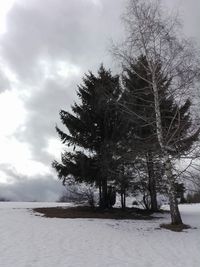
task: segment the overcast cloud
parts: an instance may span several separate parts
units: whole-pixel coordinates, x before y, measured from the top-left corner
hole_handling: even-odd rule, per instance
[[[102,62],[113,70],[115,66],[109,54],[108,50],[111,39],[118,41],[123,35],[123,29],[120,20],[120,16],[123,11],[125,0],[43,0],[15,0],[6,17],[6,31],[0,35],[0,104],[2,103],[0,110],[0,124],[2,129],[6,129],[0,135],[0,181],[4,184],[0,185],[0,195],[7,196],[13,199],[21,200],[54,200],[60,194],[61,186],[51,168],[51,161],[58,156],[61,147],[55,131],[55,126],[59,121],[59,112],[60,108],[69,109],[76,97],[76,85],[80,83],[83,74],[90,70],[95,71]],[[196,38],[200,43],[200,35],[197,27],[200,21],[199,13],[200,7],[200,2],[196,0],[188,0],[165,1],[170,8],[179,7],[182,15],[186,34]],[[9,99],[14,99],[10,106]]]

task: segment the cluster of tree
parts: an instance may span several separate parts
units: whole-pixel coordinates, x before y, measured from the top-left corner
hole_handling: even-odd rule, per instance
[[[190,193],[187,195],[186,202],[189,203],[200,203],[200,192],[196,192],[194,193]]]
[[[3,197],[0,197],[0,202],[5,202],[12,201],[8,199]]]
[[[181,225],[182,221],[178,207],[177,194],[177,180],[176,163],[182,156],[191,152],[192,147],[199,135],[199,129],[194,130],[190,113],[191,101],[186,96],[186,92],[191,89],[199,73],[195,65],[192,51],[188,49],[187,42],[181,41],[176,37],[174,26],[171,21],[164,19],[158,1],[155,5],[145,1],[131,0],[124,20],[128,27],[128,36],[126,42],[126,46],[118,47],[113,50],[116,56],[122,60],[122,75],[112,75],[111,71],[101,66],[96,76],[91,71],[83,79],[83,84],[78,87],[77,93],[80,101],[72,106],[72,113],[61,110],[60,115],[62,123],[67,127],[68,132],[66,133],[57,127],[56,129],[62,141],[75,149],[71,152],[67,151],[63,153],[61,163],[54,161],[53,166],[57,171],[60,179],[65,183],[77,182],[95,185],[99,190],[99,205],[103,208],[109,208],[114,204],[116,192],[120,194],[122,207],[126,206],[126,195],[130,192],[142,194],[145,206],[157,211],[157,192],[168,194],[169,198],[172,223]]]
[[[138,73],[142,73],[147,69],[143,67],[147,64],[145,58],[141,56],[135,65],[125,69],[122,78],[122,85],[118,75],[112,76],[110,71],[101,66],[96,77],[91,71],[83,80],[83,85],[78,87],[79,104],[76,103],[72,106],[73,114],[65,111],[61,110],[60,114],[62,122],[67,128],[69,133],[64,132],[58,128],[56,128],[63,142],[73,146],[73,152],[65,152],[62,156],[62,163],[54,162],[53,165],[56,169],[60,178],[69,185],[73,183],[73,180],[79,183],[95,184],[99,189],[99,205],[103,208],[109,208],[115,203],[114,198],[116,190],[121,196],[122,207],[125,208],[126,202],[126,195],[131,192],[140,194],[142,193],[145,206],[156,212],[158,208],[156,195],[158,191],[165,193],[167,192],[167,184],[164,175],[164,167],[162,161],[161,150],[157,139],[156,132],[154,102],[154,96],[151,88],[146,81],[138,77],[135,73],[136,68]],[[171,138],[170,142],[175,144],[176,149],[171,152],[174,156],[189,149],[198,136],[196,133],[186,138],[188,130],[191,124],[189,113],[189,109],[191,104],[188,100],[179,107],[173,98],[168,96],[167,91],[169,85],[164,77],[160,86],[160,102],[162,121],[162,127],[165,132],[165,138]],[[184,138],[184,142],[180,141]]]

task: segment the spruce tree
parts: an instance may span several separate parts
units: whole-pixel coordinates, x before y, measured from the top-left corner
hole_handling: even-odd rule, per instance
[[[110,71],[101,66],[96,77],[91,71],[83,79],[83,84],[78,87],[77,95],[78,95],[80,102],[73,105],[71,113],[63,110],[60,111],[60,117],[63,124],[67,129],[68,132],[64,132],[56,126],[56,129],[63,143],[74,148],[74,152],[66,152],[62,154],[61,163],[54,161],[52,166],[57,170],[59,178],[64,182],[67,182],[72,176],[78,182],[95,183],[99,187],[100,203],[101,208],[108,208],[110,205],[108,187],[108,182],[113,180],[114,178],[112,171],[116,163],[113,156],[116,145],[122,133],[123,125],[124,121],[115,104],[120,95],[121,91],[118,75],[113,76]]]
[[[157,210],[156,189],[156,174],[155,163],[156,157],[159,161],[159,155],[161,152],[157,138],[156,129],[156,117],[154,105],[154,95],[152,87],[149,83],[150,77],[149,78],[150,73],[148,70],[148,64],[144,56],[140,56],[137,61],[125,68],[123,78],[124,92],[121,98],[124,108],[129,111],[129,120],[132,121],[132,126],[134,129],[136,150],[138,151],[139,156],[146,159],[146,163],[148,176],[148,185],[151,201],[151,210]],[[172,157],[178,158],[190,149],[194,141],[196,141],[198,137],[199,131],[192,135],[188,135],[192,123],[189,111],[190,109],[191,103],[188,98],[180,107],[169,91],[170,81],[167,77],[163,77],[161,70],[161,65],[158,61],[156,75],[158,75],[160,81],[158,90],[162,124],[162,129],[165,140],[164,140],[166,147],[173,148],[169,152]]]

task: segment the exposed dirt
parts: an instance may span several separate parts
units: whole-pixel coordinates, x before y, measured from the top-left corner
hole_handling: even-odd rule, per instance
[[[192,228],[188,225],[182,224],[177,225],[173,224],[161,224],[160,227],[162,228],[176,232],[182,232],[184,230]]]
[[[124,210],[118,208],[114,208],[107,210],[102,210],[98,208],[93,208],[87,207],[80,206],[76,207],[72,207],[68,208],[64,207],[58,207],[38,208],[34,208],[33,211],[37,213],[41,213],[44,217],[53,218],[91,218],[112,219],[123,219],[142,220],[148,220],[153,219],[155,218],[151,216],[152,213],[148,211],[135,208],[128,208]]]

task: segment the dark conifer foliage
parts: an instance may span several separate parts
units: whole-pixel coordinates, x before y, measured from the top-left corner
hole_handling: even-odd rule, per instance
[[[154,103],[154,95],[152,87],[149,81],[152,79],[149,77],[148,64],[144,56],[140,56],[136,63],[130,64],[128,67],[124,68],[124,73],[122,79],[124,87],[124,92],[121,98],[121,102],[128,119],[132,122],[132,126],[134,129],[134,136],[135,134],[134,145],[138,156],[146,160],[148,180],[147,188],[148,188],[151,200],[151,210],[157,210],[156,192],[157,190],[156,180],[161,176],[155,174],[159,172],[156,169],[156,157],[159,161],[159,155],[161,151],[159,145],[156,132],[156,117]],[[169,91],[170,83],[171,82],[167,77],[163,77],[161,70],[161,66],[158,62],[156,71],[160,81],[158,90],[162,123],[162,128],[165,145],[171,155],[178,158],[189,150],[197,139],[199,134],[199,129],[191,136],[190,131],[192,123],[190,114],[189,112],[191,104],[188,98],[184,104],[179,106],[173,96]]]
[[[77,182],[95,183],[99,187],[100,197],[100,205],[105,208],[109,206],[110,201],[108,199],[108,181],[114,179],[112,170],[115,165],[114,161],[114,151],[119,138],[123,138],[122,133],[124,132],[123,119],[117,108],[116,103],[121,93],[121,90],[119,80],[119,76],[112,76],[110,71],[101,66],[96,77],[92,72],[91,72],[83,78],[83,84],[78,87],[77,93],[80,99],[80,103],[75,103],[72,107],[72,114],[63,110],[60,111],[60,117],[62,122],[69,132],[64,132],[57,127],[56,129],[63,143],[74,147],[74,152],[65,152],[62,156],[62,163],[53,162],[53,166],[57,171],[60,178],[65,182],[72,176],[74,177]]]
[[[150,78],[149,77],[148,65],[144,55],[138,58],[136,63],[132,64],[124,69],[123,82],[125,90],[122,99],[124,105],[129,112],[129,119],[135,124],[135,138],[146,146],[139,146],[144,150],[159,150],[156,134],[156,122],[154,105],[154,97],[153,90],[149,82]],[[189,99],[183,104],[181,106],[177,104],[171,93],[169,93],[170,81],[167,77],[162,77],[161,66],[158,62],[156,71],[159,78],[159,98],[162,121],[162,129],[165,140],[164,141],[167,148],[169,148],[169,152],[177,156],[189,150],[193,143],[197,139],[199,131],[191,135],[190,130],[192,123],[189,111],[191,106],[191,103]]]
[[[60,179],[65,183],[70,183],[73,179],[78,183],[86,183],[94,185],[99,188],[99,203],[102,208],[109,208],[114,204],[116,190],[121,196],[122,209],[126,207],[126,196],[131,188],[142,188],[146,200],[150,195],[150,208],[154,211],[158,210],[156,196],[158,188],[163,191],[167,189],[167,185],[162,179],[165,167],[160,160],[161,156],[161,150],[158,140],[156,120],[154,94],[151,86],[147,61],[144,56],[140,56],[137,61],[125,68],[122,77],[123,90],[118,75],[113,76],[110,71],[101,66],[96,76],[91,72],[84,77],[82,85],[78,86],[77,94],[79,98],[79,102],[73,104],[71,113],[61,109],[60,114],[61,121],[66,128],[66,131],[62,131],[59,127],[55,127],[63,143],[74,149],[63,153],[61,157],[61,163],[54,161],[53,166],[56,170]],[[161,70],[161,66],[158,61],[156,74],[160,81],[158,90],[163,134],[165,147],[172,158],[179,158],[191,148],[193,144],[197,139],[199,134],[199,130],[192,134],[191,133],[192,120],[189,112],[191,103],[188,99],[180,106],[169,90],[171,81],[167,77],[163,77]],[[141,184],[137,184],[140,179],[137,179],[138,173],[142,174]]]

